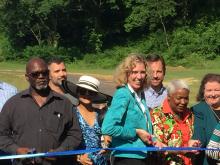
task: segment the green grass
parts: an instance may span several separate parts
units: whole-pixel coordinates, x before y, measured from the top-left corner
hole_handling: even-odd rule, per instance
[[[185,80],[190,87],[190,103],[188,104],[192,105],[196,103],[196,97],[200,84],[201,80],[205,74],[210,73],[220,73],[220,68],[212,69],[206,69],[208,68],[200,69],[190,68],[188,69],[177,67],[173,68],[168,68],[167,73],[165,79],[165,84],[169,82],[170,80],[177,79],[181,79]]]
[[[24,71],[20,71],[10,70],[11,71],[5,70],[0,70],[0,80],[6,82],[7,82],[15,86],[20,90],[22,90],[28,87],[28,84],[26,80],[25,81]]]
[[[180,66],[178,67],[167,67],[167,71],[164,83],[165,83],[165,86],[170,80],[177,79],[184,79],[189,84],[191,89],[190,98],[190,105],[196,104],[195,103],[195,99],[202,77],[207,73],[220,73],[220,66],[219,68],[220,59],[211,62],[207,62],[204,68],[185,68]],[[0,80],[3,81],[7,82],[14,85],[15,86],[20,90],[22,90],[28,87],[28,84],[25,79],[24,73],[25,69],[25,65],[24,63],[12,62],[3,62],[1,63],[0,64]],[[75,73],[83,74],[98,75],[100,76],[95,76],[99,78],[102,76],[104,78],[111,79],[111,77],[114,71],[112,70],[97,69],[83,68],[74,64],[68,64],[67,67],[69,73],[77,74]]]
[[[0,62],[0,70],[9,70],[14,71],[15,70],[24,71],[25,69],[25,63],[23,62],[17,62],[11,61],[9,62]]]
[[[98,68],[97,69],[84,67],[80,66],[76,65],[78,64],[71,63],[73,64],[67,64],[67,70],[70,72],[75,73],[79,73],[88,74],[86,73],[95,74],[110,75],[112,75],[113,71],[114,70],[108,69],[110,70],[106,69],[102,69]]]

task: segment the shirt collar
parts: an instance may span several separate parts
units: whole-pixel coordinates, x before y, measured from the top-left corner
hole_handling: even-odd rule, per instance
[[[135,92],[131,86],[129,85],[131,84],[127,84],[128,87],[132,94],[133,93]]]
[[[148,90],[150,93],[155,94],[155,93],[159,95],[162,95],[164,91],[166,88],[162,85],[161,89],[157,92],[151,87],[148,88]]]
[[[138,93],[134,91],[134,89],[128,84],[127,83],[128,88],[131,92],[132,94],[136,95],[141,98],[141,92],[138,92]]]
[[[47,100],[49,100],[54,97],[61,99],[63,99],[60,94],[59,94],[55,92],[50,89],[49,94]],[[21,97],[31,97],[31,88],[27,88],[29,89],[24,90],[22,94],[21,93]]]

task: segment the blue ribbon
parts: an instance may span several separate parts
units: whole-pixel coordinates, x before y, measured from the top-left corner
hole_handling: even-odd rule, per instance
[[[60,152],[56,152],[38,153],[32,154],[16,155],[12,155],[0,156],[0,160],[7,159],[11,159],[26,158],[43,157],[51,157],[60,156],[71,155],[75,155],[87,153],[96,152],[103,150],[103,148],[93,148],[95,149],[77,150],[73,150]],[[192,150],[203,151],[207,150],[220,151],[220,148],[208,148],[190,147],[166,147],[160,148],[156,147],[152,147],[132,148],[126,148],[119,147],[115,148],[105,148],[105,150],[118,151],[185,151],[189,150],[188,151]]]

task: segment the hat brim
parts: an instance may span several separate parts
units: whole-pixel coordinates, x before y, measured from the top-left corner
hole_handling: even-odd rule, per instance
[[[77,98],[78,96],[77,92],[77,88],[84,88],[82,85],[80,84],[81,85],[77,84],[74,84],[74,83],[67,80],[63,80],[62,83],[62,87],[65,92],[68,93],[73,96]],[[97,95],[96,96],[92,98],[93,103],[106,103],[106,101],[108,105],[110,105],[112,98],[112,96],[105,94],[101,92],[94,91],[97,92]],[[86,89],[90,90],[91,89],[88,89],[88,87],[85,88]],[[92,90],[93,91],[95,90]]]
[[[65,92],[70,94],[71,95],[75,97],[77,97],[77,91],[76,93],[77,89],[77,88],[76,84],[73,83],[67,80],[63,80],[62,83],[62,87]]]
[[[95,89],[85,84],[75,84],[78,86],[82,88],[83,88],[96,92],[100,92]]]

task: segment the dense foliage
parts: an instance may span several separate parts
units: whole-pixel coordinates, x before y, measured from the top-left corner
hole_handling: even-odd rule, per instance
[[[220,55],[220,1],[218,0],[119,0],[82,0],[78,1],[66,0],[0,0],[0,60],[8,60],[21,59],[25,60],[32,56],[40,56],[46,58],[53,56],[60,56],[69,62],[83,60],[85,64],[93,66],[97,65],[103,68],[108,68],[113,67],[130,52],[136,52],[147,53],[154,52],[161,53],[169,62],[186,65],[190,61],[202,59],[214,59]]]

